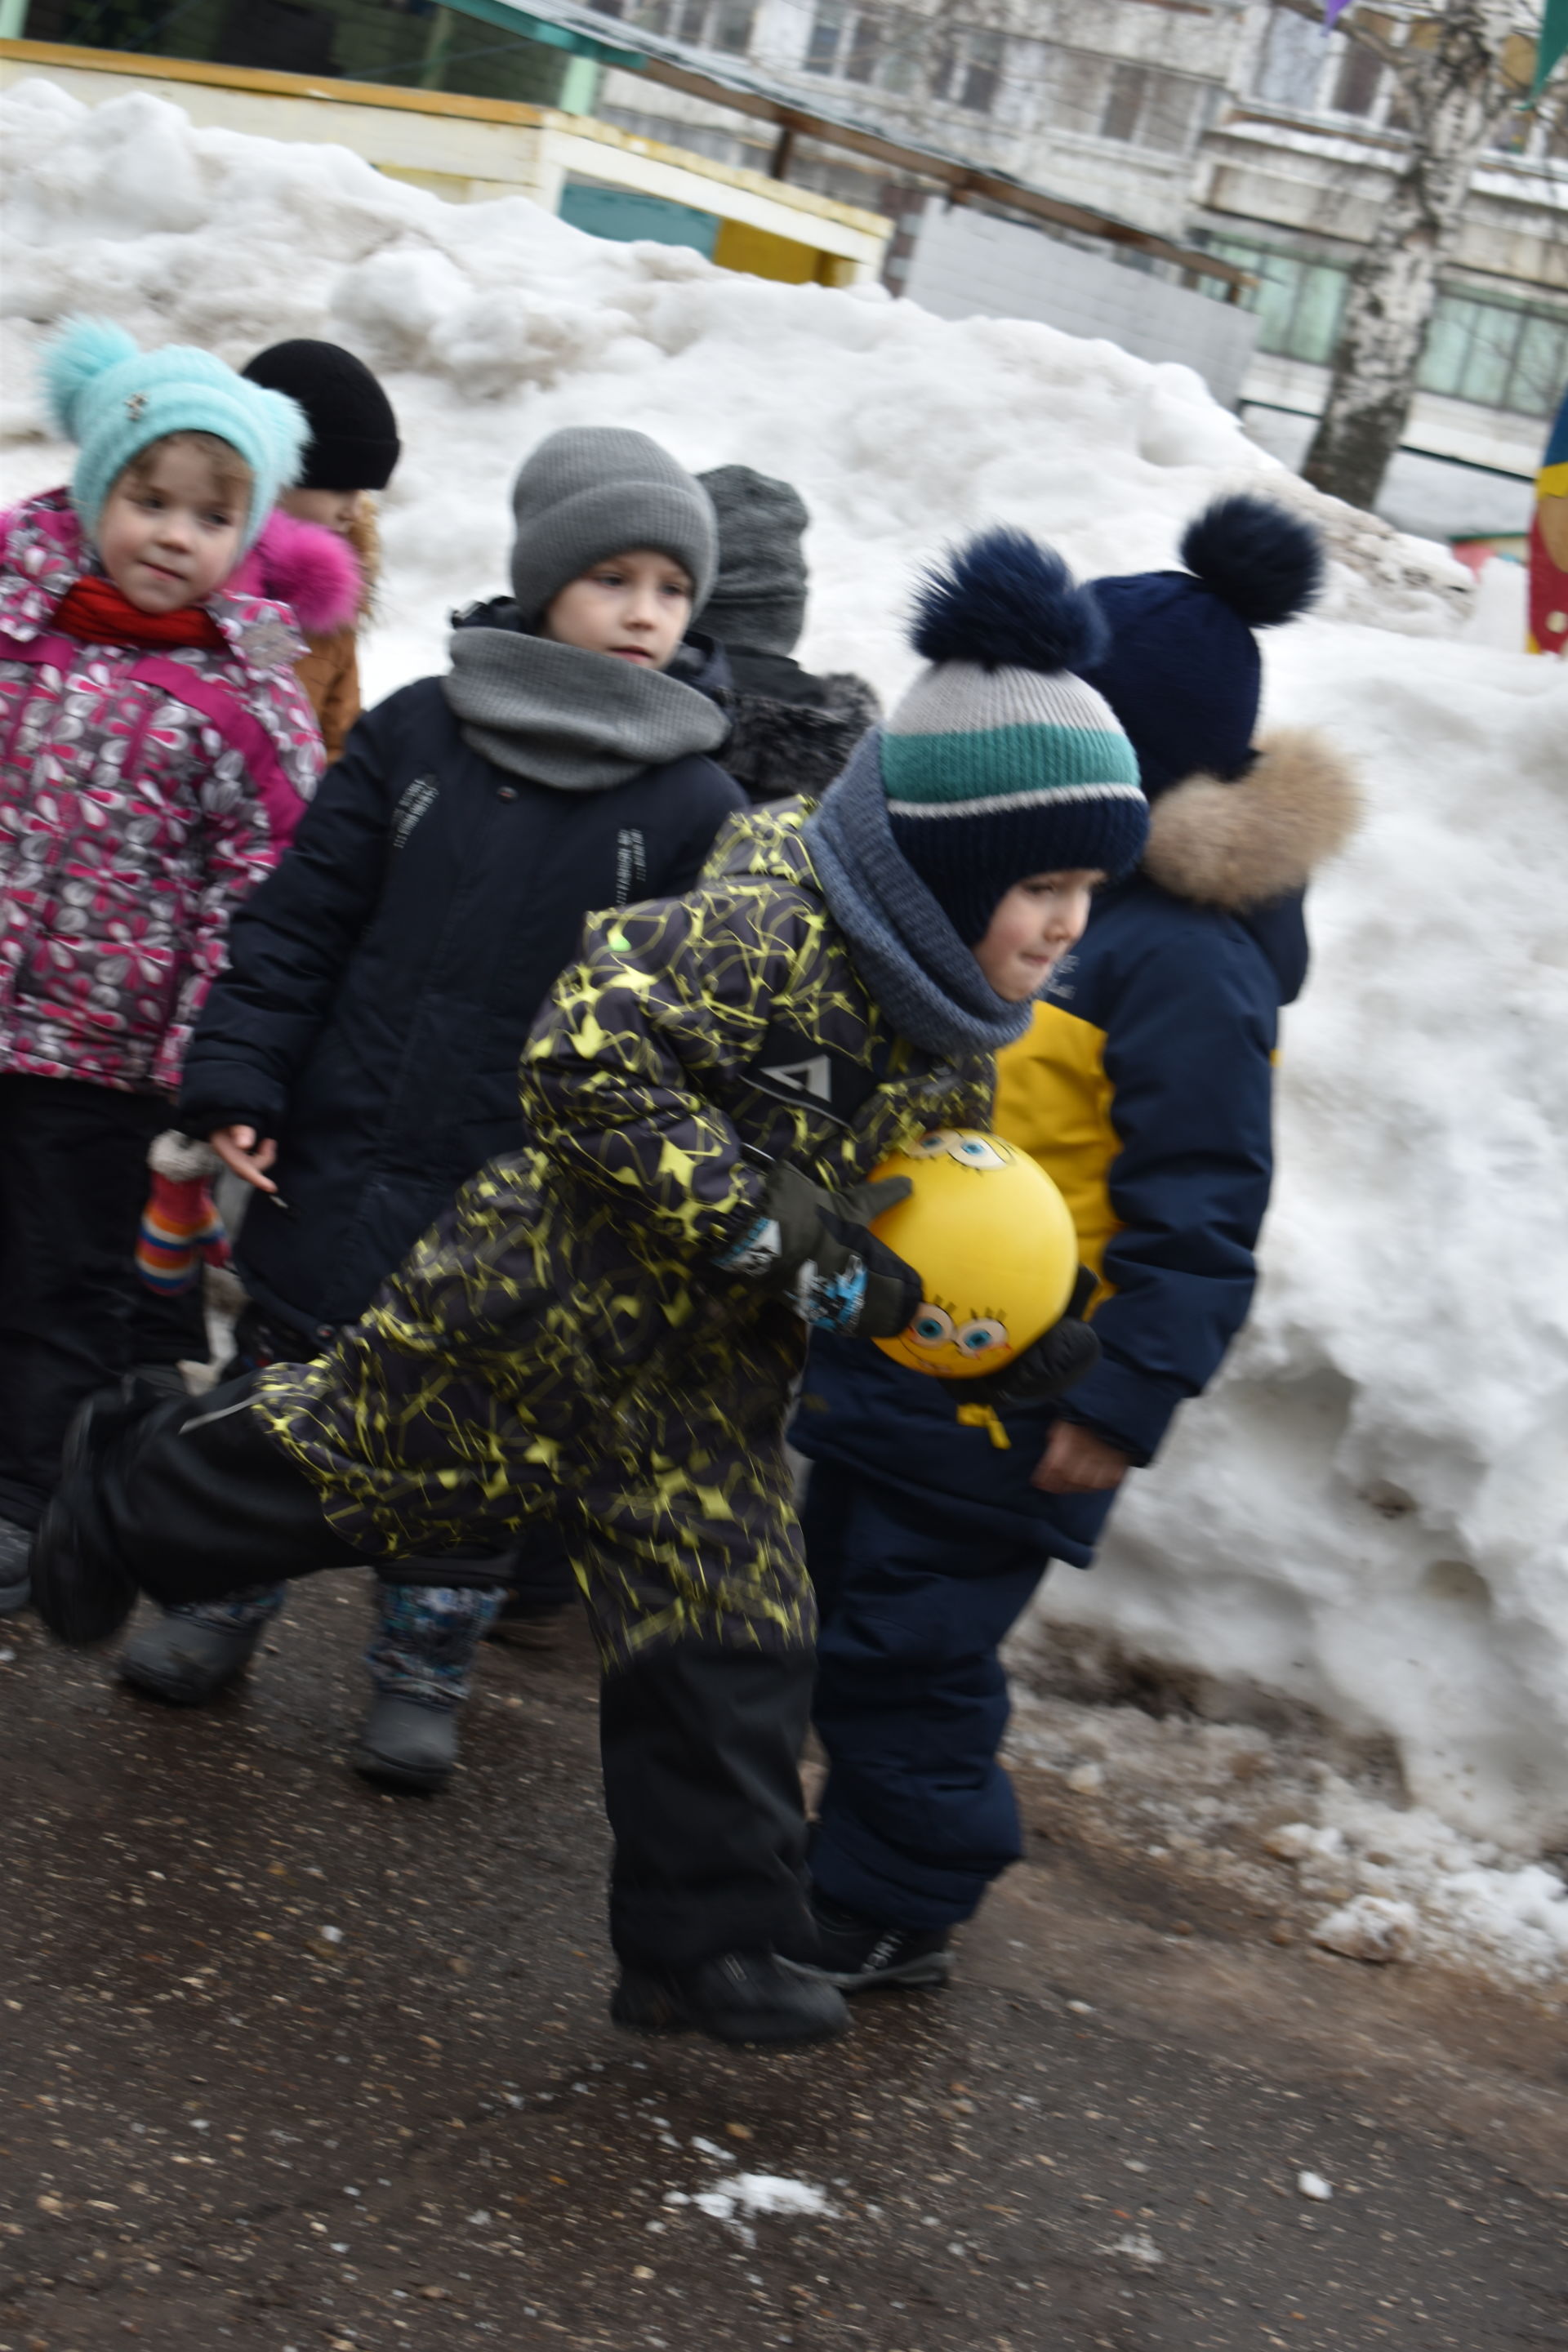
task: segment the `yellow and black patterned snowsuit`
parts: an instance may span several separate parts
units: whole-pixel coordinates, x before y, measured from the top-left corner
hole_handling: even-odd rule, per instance
[[[625,1667],[674,1644],[784,1653],[809,1648],[814,1625],[782,1435],[807,1334],[788,1306],[712,1272],[711,1260],[757,1219],[768,1165],[784,1159],[835,1191],[854,1184],[896,1146],[935,1126],[988,1124],[994,1073],[988,1055],[940,1064],[893,1034],[862,984],[816,887],[803,837],[800,803],[732,820],[697,892],[589,919],[581,962],[563,975],[524,1051],[521,1091],[530,1143],[481,1170],[379,1294],[363,1321],[316,1363],[263,1374],[257,1398],[270,1435],[321,1488],[331,1528],[364,1553],[424,1554],[507,1538],[540,1514],[563,1515],[605,1665]]]

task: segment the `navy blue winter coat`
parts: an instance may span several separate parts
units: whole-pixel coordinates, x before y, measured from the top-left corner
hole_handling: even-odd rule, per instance
[[[1300,885],[1312,865],[1341,845],[1354,819],[1353,791],[1321,739],[1293,732],[1267,746],[1245,782],[1229,786],[1193,778],[1157,802],[1149,853],[1138,877],[1098,898],[1079,947],[1058,967],[1027,1035],[999,1057],[996,1130],[1031,1151],[1064,1192],[1078,1233],[1081,1260],[1100,1277],[1091,1315],[1103,1359],[1060,1409],[1144,1465],[1153,1457],[1180,1403],[1205,1388],[1248,1312],[1255,1282],[1254,1249],[1270,1192],[1272,1076],[1279,1009],[1299,994],[1308,966]],[[1013,1542],[1031,1533],[1054,1558],[1088,1567],[1115,1495],[1046,1496],[1028,1484],[1050,1431],[1049,1412],[1003,1412],[1006,1449],[984,1427],[961,1424],[952,1393],[861,1342],[815,1339],[793,1441],[808,1455],[856,1467],[973,1534],[966,1564],[984,1572],[987,1535]]]
[[[723,822],[746,802],[728,774],[705,756],[684,757],[596,793],[536,786],[492,764],[465,742],[437,677],[397,691],[358,722],[279,866],[231,922],[228,969],[214,986],[184,1065],[178,1118],[194,1133],[243,1120],[280,1142],[274,1175],[284,1208],[259,1194],[249,1208],[236,1256],[239,1276],[264,1311],[311,1337],[353,1318],[465,1178],[520,1139],[517,1064],[531,1022],[576,946],[586,913],[690,888]]]

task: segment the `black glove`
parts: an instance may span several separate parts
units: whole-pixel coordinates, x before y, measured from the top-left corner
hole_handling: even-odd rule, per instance
[[[1098,1281],[1091,1270],[1080,1267],[1064,1316],[1026,1349],[995,1372],[972,1379],[942,1380],[942,1386],[959,1402],[992,1407],[1024,1407],[1054,1401],[1094,1370],[1102,1351],[1093,1330],[1081,1318]]]
[[[893,1338],[907,1328],[922,1300],[921,1277],[868,1229],[873,1219],[908,1196],[912,1188],[908,1178],[895,1177],[863,1182],[842,1193],[833,1194],[788,1164],[779,1164],[768,1178],[763,1214],[743,1237],[714,1261],[721,1271],[786,1297],[805,1323],[839,1333],[871,1338]]]

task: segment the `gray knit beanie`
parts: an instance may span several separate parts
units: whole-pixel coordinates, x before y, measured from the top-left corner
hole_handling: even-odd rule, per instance
[[[804,626],[808,578],[800,542],[811,518],[794,486],[739,464],[719,467],[697,478],[709,493],[719,521],[719,574],[704,613],[704,625],[714,636],[739,648],[784,656],[792,654]]]
[[[717,558],[717,538],[712,506],[698,482],[653,440],[633,429],[578,426],[551,435],[522,465],[511,495],[517,531],[511,559],[512,585],[522,625],[531,628],[563,588],[607,556],[640,548],[655,549],[677,560],[693,579],[693,613],[702,607],[712,585]]]

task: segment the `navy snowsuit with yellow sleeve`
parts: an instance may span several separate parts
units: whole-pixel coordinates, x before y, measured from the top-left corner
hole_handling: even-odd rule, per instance
[[[1303,841],[1325,856],[1349,827],[1352,792],[1340,763],[1321,739],[1298,731],[1266,742],[1246,781],[1226,786],[1196,776],[1158,799],[1140,873],[1098,898],[1079,946],[1056,968],[1026,1035],[997,1055],[996,1131],[1030,1150],[1067,1197],[1084,1263],[1100,1277],[1090,1314],[1102,1360],[1055,1408],[1000,1412],[1005,1447],[984,1427],[964,1425],[942,1386],[870,1349],[816,1336],[792,1439],[814,1465],[803,1518],[823,1620],[814,1719],[833,1760],[811,1867],[823,1894],[855,1913],[923,1929],[969,1917],[990,1883],[1022,1850],[1016,1802],[996,1757],[1008,1710],[997,1649],[1053,1559],[1088,1569],[1116,1494],[1047,1495],[1030,1485],[1057,1416],[1080,1423],[1142,1466],[1153,1458],[1181,1402],[1204,1391],[1247,1315],[1256,1279],[1254,1250],[1272,1183],[1272,1085],[1280,1008],[1298,995],[1308,969],[1300,879]]]
[[[647,1967],[689,1967],[711,1954],[798,1937],[803,1853],[797,1760],[807,1717],[815,1621],[783,1437],[806,1330],[784,1300],[712,1271],[712,1260],[758,1219],[766,1170],[783,1160],[837,1192],[930,1127],[986,1122],[994,1073],[988,1053],[941,1062],[894,1033],[861,981],[817,888],[796,805],[731,820],[702,886],[688,895],[590,918],[580,960],[559,982],[525,1048],[521,1086],[528,1141],[475,1174],[353,1327],[310,1365],[277,1367],[149,1416],[137,1434],[134,1472],[100,1485],[106,1543],[162,1602],[210,1599],[238,1581],[418,1551],[460,1580],[464,1550],[485,1557],[548,1517],[563,1524],[606,1670],[601,1714],[606,1801],[616,1842],[611,1932],[623,1959]],[[803,1061],[826,1073],[826,1095],[802,1086]]]

